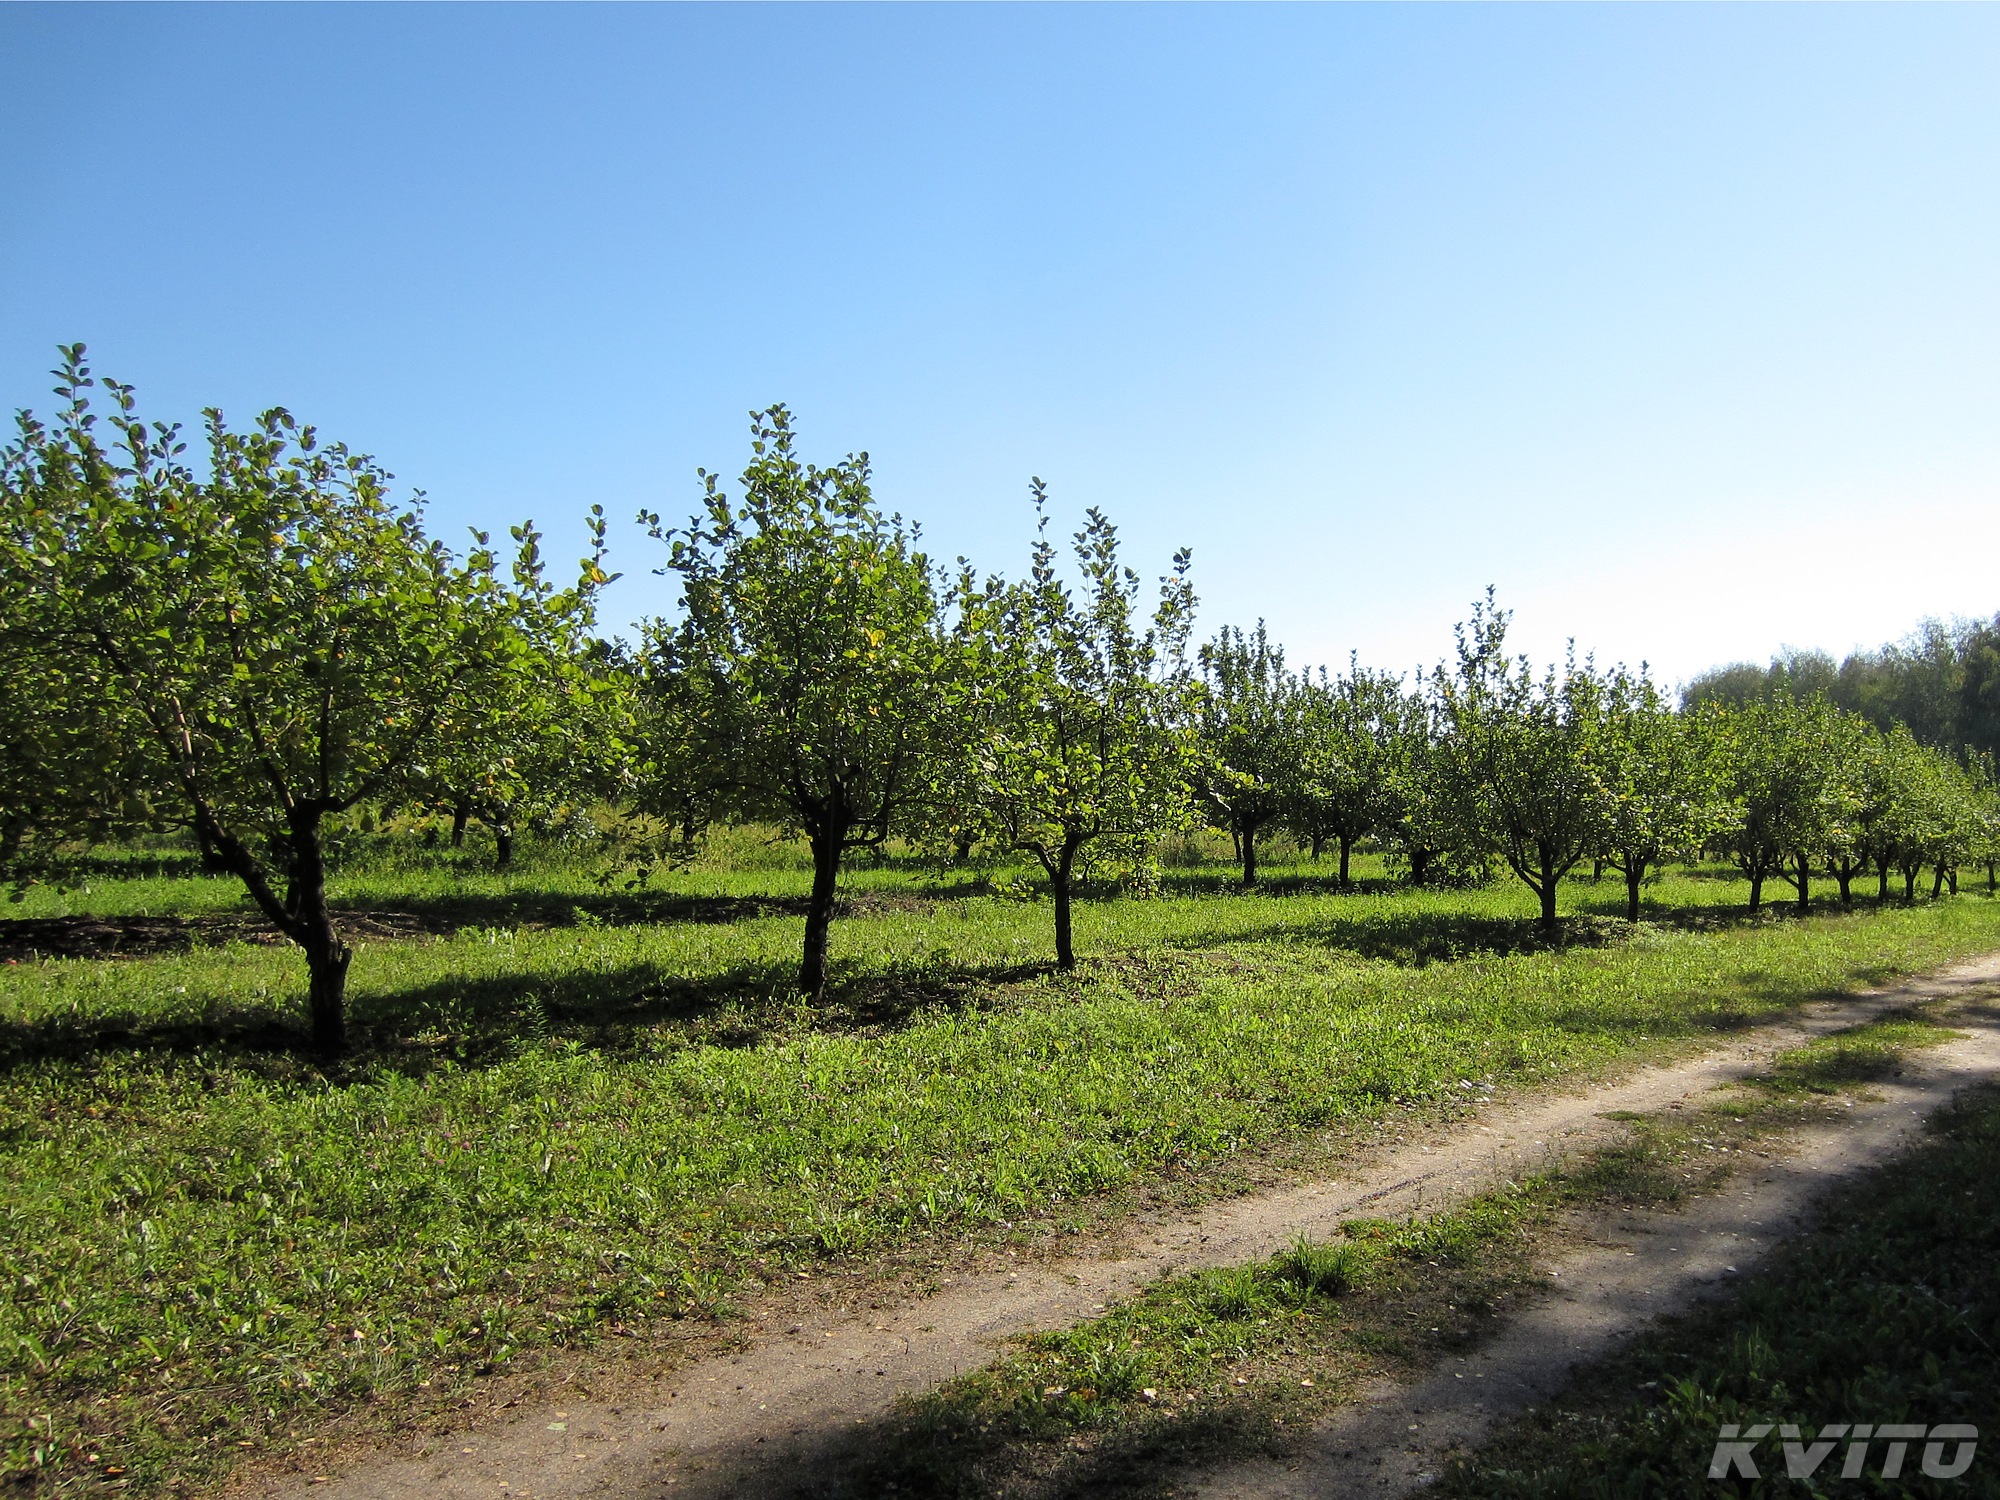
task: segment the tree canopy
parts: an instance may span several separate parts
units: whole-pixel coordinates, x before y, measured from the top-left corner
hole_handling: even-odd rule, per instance
[[[798,457],[790,413],[780,405],[752,415],[752,457],[733,501],[716,475],[703,470],[704,508],[682,528],[666,528],[652,512],[641,518],[669,548],[666,570],[681,580],[680,619],[654,622],[647,635],[650,759],[658,774],[684,777],[681,785],[655,790],[691,832],[716,818],[771,821],[802,834],[811,846],[814,872],[799,980],[801,992],[818,997],[827,983],[828,938],[842,860],[851,850],[878,849],[899,833],[921,834],[943,802],[964,754],[965,647],[941,618],[949,582],[918,547],[916,531],[876,507],[865,452],[820,468]]]
[[[88,393],[97,385],[76,345],[58,372],[64,407],[48,427],[25,413],[4,461],[11,571],[32,579],[37,604],[4,625],[7,660],[36,673],[37,716],[59,740],[101,727],[107,750],[85,761],[40,762],[33,775],[55,807],[78,809],[143,798],[150,816],[189,827],[242,882],[267,920],[306,952],[313,1039],[326,1050],[344,1045],[346,974],[352,951],[326,902],[323,820],[367,800],[403,796],[463,728],[530,675],[532,657],[518,622],[521,598],[483,545],[461,560],[424,534],[420,513],[390,500],[390,475],[367,456],[326,441],[278,408],[242,432],[207,412],[205,473],[190,467],[178,427],[141,420],[131,387],[102,381],[113,402],[102,429]]]

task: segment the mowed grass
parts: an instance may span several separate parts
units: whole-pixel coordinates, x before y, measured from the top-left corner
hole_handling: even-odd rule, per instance
[[[935,879],[892,867],[857,880],[859,913],[836,925],[837,990],[825,1010],[804,1009],[787,990],[799,923],[740,904],[655,924],[625,908],[592,907],[583,874],[515,876],[548,925],[469,927],[446,939],[367,945],[352,972],[358,1053],[332,1072],[297,1060],[291,1018],[300,967],[287,950],[246,944],[149,959],[22,963],[0,970],[0,1394],[9,1476],[53,1487],[109,1472],[142,1489],[211,1482],[229,1460],[373,1398],[439,1394],[528,1353],[656,1318],[702,1315],[780,1266],[1065,1211],[1074,1200],[1300,1132],[1453,1098],[1466,1083],[1528,1082],[1769,1016],[1803,1000],[2000,946],[2000,907],[1982,897],[1809,920],[1739,921],[1740,886],[1680,877],[1650,888],[1664,922],[1625,932],[1613,883],[1575,885],[1567,944],[1540,945],[1516,890],[1333,893],[1310,870],[1276,871],[1266,894],[1233,894],[1225,871],[1176,872],[1162,898],[1090,902],[1079,914],[1080,972],[1047,972],[1047,905],[1002,894],[1019,871]],[[788,872],[677,876],[657,899],[786,897]],[[417,873],[404,900],[450,899],[442,875]],[[370,905],[394,905],[396,879],[380,874]]]

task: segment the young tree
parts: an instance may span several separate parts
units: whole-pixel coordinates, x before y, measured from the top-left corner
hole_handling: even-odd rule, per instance
[[[461,846],[466,823],[476,816],[494,835],[496,869],[511,867],[516,827],[523,819],[545,827],[624,789],[634,681],[622,647],[595,637],[597,590],[615,579],[602,570],[606,527],[601,507],[593,506],[587,519],[593,547],[579,587],[558,589],[546,578],[541,560],[541,536],[530,523],[515,528],[514,590],[517,625],[532,664],[509,701],[488,701],[456,721],[454,738],[426,769],[425,804],[451,812],[453,848]]]
[[[1199,794],[1215,825],[1231,833],[1241,857],[1243,886],[1252,887],[1257,881],[1256,842],[1262,831],[1285,814],[1285,787],[1296,753],[1295,679],[1285,670],[1283,649],[1270,643],[1262,620],[1251,634],[1227,626],[1199,651],[1201,687],[1196,699],[1196,726],[1204,761],[1196,782]]]
[[[1524,657],[1511,661],[1504,650],[1509,613],[1493,608],[1491,591],[1467,624],[1457,627],[1457,670],[1433,673],[1432,690],[1442,734],[1435,760],[1434,782],[1442,813],[1499,858],[1538,896],[1543,931],[1553,934],[1558,926],[1556,900],[1560,881],[1578,861],[1608,844],[1611,825],[1603,684],[1588,667],[1570,663],[1560,675],[1552,668],[1538,680]]]
[[[664,528],[654,513],[641,518],[670,548],[667,569],[681,579],[682,617],[648,629],[650,722],[661,737],[646,752],[657,771],[689,778],[685,787],[654,790],[653,799],[679,808],[691,831],[713,817],[778,821],[806,837],[814,864],[798,988],[817,999],[826,985],[828,937],[843,858],[855,849],[879,848],[896,834],[923,829],[962,753],[964,656],[940,616],[941,579],[900,517],[884,517],[872,497],[865,453],[820,468],[797,457],[790,414],[779,406],[752,415],[752,460],[741,478],[741,501],[731,502],[717,476],[704,471],[705,509],[681,529]]]
[[[1810,910],[1810,879],[1815,869],[1853,851],[1860,835],[1868,729],[1866,722],[1817,695],[1807,700],[1782,700],[1771,706],[1782,726],[1784,762],[1789,769],[1790,794],[1783,807],[1783,873],[1796,892],[1797,910],[1802,916]]]
[[[1362,669],[1352,659],[1347,674],[1337,678],[1300,676],[1292,700],[1294,720],[1289,736],[1293,752],[1280,777],[1286,820],[1294,834],[1308,840],[1315,859],[1328,839],[1338,843],[1338,883],[1349,887],[1351,851],[1358,840],[1390,827],[1397,810],[1394,781],[1406,731],[1405,698],[1399,678]]]
[[[1856,730],[1848,747],[1850,762],[1844,771],[1853,794],[1852,814],[1844,835],[1827,850],[1826,868],[1836,882],[1842,907],[1852,906],[1854,880],[1864,875],[1870,866],[1873,847],[1886,828],[1894,805],[1893,762],[1883,735],[1864,723]]]
[[[1078,859],[1087,851],[1132,863],[1145,859],[1154,840],[1184,822],[1191,751],[1178,701],[1184,694],[1183,653],[1195,601],[1188,577],[1189,553],[1176,553],[1172,574],[1160,580],[1158,601],[1149,624],[1143,620],[1138,574],[1119,565],[1115,527],[1094,508],[1073,543],[1085,593],[1076,599],[1057,573],[1055,547],[1047,540],[1046,487],[1033,480],[1038,527],[1028,580],[992,589],[979,602],[988,665],[980,674],[983,734],[975,750],[980,800],[1002,845],[1033,855],[1048,877],[1053,898],[1058,966],[1073,968],[1072,895]]]
[[[1674,712],[1644,671],[1635,676],[1621,669],[1611,676],[1605,692],[1604,777],[1610,797],[1603,861],[1626,878],[1628,922],[1639,920],[1641,886],[1648,871],[1676,854],[1699,849],[1729,824],[1705,714],[1683,715]]]
[[[513,691],[526,662],[512,595],[483,547],[462,563],[424,535],[418,513],[391,504],[385,470],[273,408],[246,434],[207,413],[208,467],[202,478],[185,465],[178,429],[139,420],[130,388],[111,381],[113,442],[102,441],[86,394],[93,385],[80,345],[67,349],[58,392],[67,404],[51,429],[26,416],[5,462],[9,514],[28,517],[24,551],[45,601],[27,624],[41,658],[62,663],[64,680],[45,711],[57,722],[94,712],[113,720],[130,752],[121,768],[163,813],[169,808],[241,879],[262,913],[306,954],[313,1042],[327,1052],[345,1046],[345,982],[352,954],[326,901],[325,820],[361,803],[399,797],[454,733],[458,719]],[[70,774],[94,779],[104,767],[85,764]]]
[[[1801,914],[1809,909],[1812,870],[1838,850],[1856,847],[1863,808],[1859,722],[1819,696],[1801,700],[1781,691],[1768,700],[1724,711],[1720,715],[1727,769],[1726,791],[1735,813],[1735,827],[1725,842],[1751,884],[1750,910],[1759,910],[1764,880],[1777,873],[1793,886]]]

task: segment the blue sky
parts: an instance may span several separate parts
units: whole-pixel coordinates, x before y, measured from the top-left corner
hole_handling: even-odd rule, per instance
[[[567,547],[592,501],[618,519],[616,621],[668,607],[632,512],[693,508],[696,467],[740,469],[750,407],[789,402],[811,455],[870,450],[884,503],[920,519],[937,552],[1019,572],[1030,540],[1029,475],[1046,477],[1062,518],[1105,507],[1143,573],[1192,545],[1207,627],[1265,617],[1296,659],[1405,668],[1433,660],[1488,582],[1516,612],[1518,642],[1546,658],[1571,636],[1602,659],[1650,660],[1667,680],[1788,643],[1840,649],[1900,634],[1921,616],[2000,608],[2000,11],[1990,7],[10,6],[0,6],[0,124],[10,187],[0,204],[0,403],[44,407],[54,343],[79,338],[159,416],[285,404],[425,489],[440,533],[534,516]]]

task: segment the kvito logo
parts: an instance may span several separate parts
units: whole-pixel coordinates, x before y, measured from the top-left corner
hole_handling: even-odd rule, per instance
[[[1924,1477],[1953,1480],[1966,1474],[1974,1460],[1979,1429],[1973,1425],[1868,1424],[1839,1423],[1822,1426],[1811,1441],[1803,1439],[1798,1425],[1777,1425],[1786,1476],[1795,1479],[1811,1478],[1839,1447],[1846,1446],[1838,1477],[1849,1479],[1865,1477],[1873,1460],[1874,1472],[1884,1479],[1902,1478],[1907,1455],[1914,1444],[1922,1443],[1920,1469]],[[1762,1477],[1754,1454],[1775,1427],[1765,1422],[1743,1429],[1737,1424],[1722,1425],[1708,1472],[1710,1479]]]

